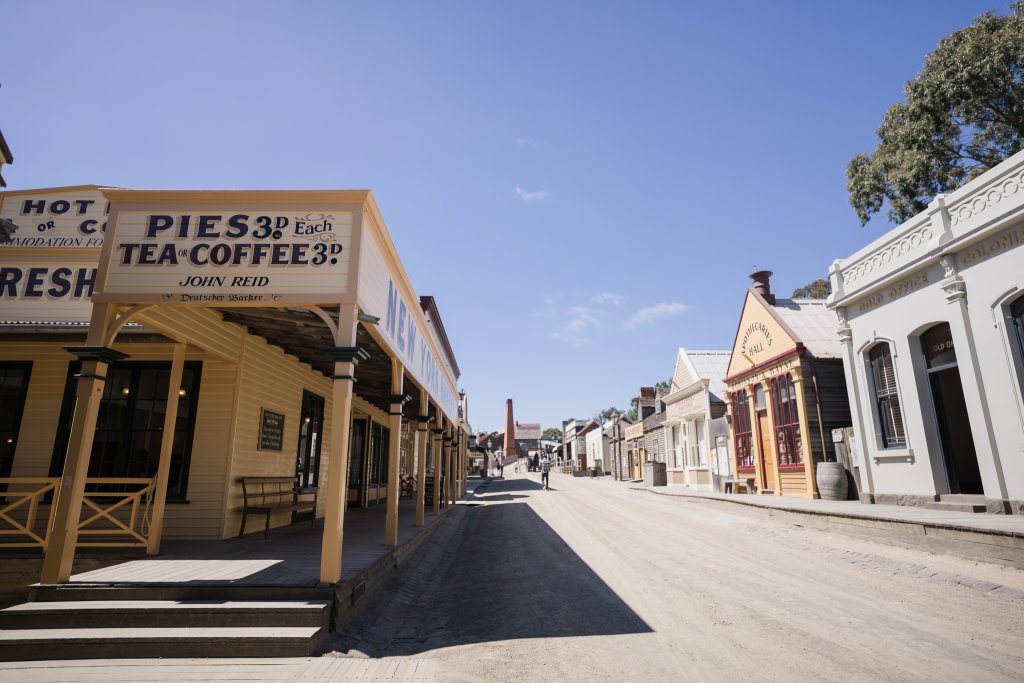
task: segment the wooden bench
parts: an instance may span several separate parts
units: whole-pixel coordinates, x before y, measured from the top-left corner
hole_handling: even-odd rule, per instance
[[[744,487],[747,493],[753,493],[755,477],[738,477],[725,479],[723,483],[723,493],[738,493],[737,486],[741,486]]]
[[[297,476],[285,477],[241,477],[244,498],[242,519],[238,538],[242,537],[245,531],[248,513],[257,513],[265,515],[265,539],[269,533],[271,515],[276,512],[290,512],[294,512],[313,511],[313,521],[315,525],[315,513],[317,501],[317,487],[299,488]],[[312,500],[306,497],[312,495]]]

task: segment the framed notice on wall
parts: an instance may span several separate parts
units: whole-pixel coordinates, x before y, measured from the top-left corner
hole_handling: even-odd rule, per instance
[[[285,416],[265,409],[261,409],[260,430],[258,449],[263,450],[270,450],[281,451],[283,447],[283,432]]]

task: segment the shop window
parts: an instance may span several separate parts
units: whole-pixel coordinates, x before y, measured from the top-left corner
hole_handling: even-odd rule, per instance
[[[779,465],[800,465],[802,461],[802,444],[799,421],[798,403],[794,384],[790,372],[773,378],[770,383],[771,397],[776,436],[777,452]]]
[[[734,444],[738,469],[755,467],[754,458],[751,447],[752,441],[752,433],[747,394],[745,390],[740,390],[732,393],[732,405]]]
[[[0,366],[0,477],[10,477],[12,469],[29,381],[32,366],[31,362],[2,362]],[[6,490],[5,485],[0,490]]]
[[[155,476],[159,460],[171,367],[171,363],[127,362],[109,366],[97,418],[88,476],[110,478],[150,478]],[[180,389],[171,456],[167,500],[185,500],[200,382],[201,362],[187,362],[184,367]],[[74,361],[69,367],[61,413],[60,425],[51,462],[50,476],[60,476],[63,472],[76,398],[77,376],[80,372],[80,363]]]
[[[868,356],[875,397],[875,404],[884,448],[904,447],[906,443],[904,424],[895,376],[894,365],[889,343],[879,343],[869,351]]]
[[[755,385],[754,392],[755,411],[761,411],[766,409],[766,402],[764,388],[760,382]]]
[[[674,458],[674,468],[684,468],[685,462],[683,455],[683,443],[681,439],[681,430],[684,425],[682,424],[672,427],[672,439]]]
[[[698,466],[703,467],[708,467],[708,456],[707,445],[705,439],[705,420],[698,418],[694,423],[694,432],[696,436]]]

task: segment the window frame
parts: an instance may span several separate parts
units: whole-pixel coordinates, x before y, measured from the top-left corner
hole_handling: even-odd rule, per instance
[[[880,341],[867,349],[864,356],[869,378],[876,431],[880,439],[879,446],[883,450],[906,449],[908,444],[906,425],[895,365],[895,355],[889,342]],[[888,356],[889,369],[891,376],[891,386],[887,388],[880,388],[878,362]],[[891,434],[889,424],[892,414],[886,406],[895,405],[898,415],[899,428],[895,429],[895,423]],[[879,359],[874,357],[877,352]],[[902,440],[897,437],[902,436]]]
[[[202,387],[203,361],[185,361],[182,382],[192,372],[192,382],[187,413],[183,413],[179,402],[178,422],[185,418],[184,430],[175,429],[176,437],[181,432],[182,444],[181,463],[177,470],[171,469],[166,499],[168,503],[186,503],[192,454],[195,438],[199,399]],[[68,366],[61,407],[59,427],[55,436],[50,465],[50,477],[60,477],[63,473],[70,437],[70,430],[77,397],[77,377],[81,370],[81,361],[71,361]],[[131,386],[138,387],[137,373],[147,370],[170,370],[170,361],[125,361],[109,365],[96,430],[100,430],[100,416],[103,412],[102,403],[108,401],[115,372],[128,370]],[[127,423],[121,423],[120,431],[127,436],[162,430],[130,428],[137,412],[139,398],[136,391],[130,391],[126,407],[132,408]],[[90,455],[90,469],[98,464],[96,440]],[[128,473],[116,475],[87,475],[93,477],[129,478]],[[127,451],[134,446],[129,438],[122,447]],[[177,487],[170,485],[177,475]],[[125,461],[126,466],[130,459],[126,456]]]
[[[1013,346],[1010,355],[1014,363],[1018,386],[1018,399],[1024,403],[1024,293],[1017,292],[1018,296],[1007,303],[1004,308],[1008,325],[1008,335]]]
[[[749,401],[746,388],[731,392],[731,398],[733,411],[733,442],[737,472],[743,470],[756,470],[756,465],[752,445],[753,434],[749,406]]]
[[[800,428],[798,396],[791,372],[786,372],[770,378],[770,397],[773,419],[773,430],[775,434],[775,447],[777,463],[780,469],[804,467],[803,446],[803,437]],[[785,387],[784,401],[779,387]]]
[[[10,477],[13,470],[24,413],[33,367],[32,361],[0,361],[0,372],[22,372],[22,378],[15,401],[14,410],[7,414],[11,416],[11,429],[0,432],[0,438],[8,439],[11,444],[9,456],[5,458],[0,457],[0,477]],[[0,448],[6,448],[6,442]]]

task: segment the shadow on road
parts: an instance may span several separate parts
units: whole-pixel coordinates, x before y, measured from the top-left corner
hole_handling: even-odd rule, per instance
[[[539,491],[543,486],[537,481],[531,479],[525,478],[503,479],[495,478],[490,483],[486,489],[482,489],[480,493],[483,495],[495,491],[505,492],[518,491]]]
[[[355,648],[375,656],[404,656],[445,647],[513,639],[649,633],[653,630],[594,572],[528,504],[461,507],[459,520],[444,533],[430,538],[411,563],[345,629],[344,643],[335,643],[342,649]],[[507,491],[530,490],[539,492],[540,484],[531,480],[493,481],[489,489],[504,498]]]

